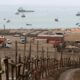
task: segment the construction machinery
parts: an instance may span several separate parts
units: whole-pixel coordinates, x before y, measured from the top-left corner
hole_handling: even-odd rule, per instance
[[[6,38],[4,36],[0,36],[0,46],[3,47],[5,46]]]
[[[0,47],[3,47],[10,48],[11,46],[12,45],[10,40],[5,38],[4,36],[0,36]]]

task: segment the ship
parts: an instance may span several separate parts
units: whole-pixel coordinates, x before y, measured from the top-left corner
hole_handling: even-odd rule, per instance
[[[55,22],[58,22],[59,21],[58,18],[55,18]]]
[[[9,20],[5,21],[8,23],[11,21]]]
[[[25,18],[26,16],[23,14],[21,17]]]
[[[19,15],[19,12],[14,13],[17,15]]]
[[[76,15],[76,16],[80,16],[80,12],[79,11]]]
[[[79,25],[80,23],[76,23],[76,25]]]
[[[28,24],[28,23],[25,25],[30,26],[33,24]]]
[[[18,12],[22,13],[27,12],[34,12],[34,10],[26,10],[21,7],[18,9]]]

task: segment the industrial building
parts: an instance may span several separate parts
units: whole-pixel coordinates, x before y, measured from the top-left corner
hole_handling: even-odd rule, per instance
[[[58,46],[60,44],[58,43],[63,43],[64,41],[64,35],[59,35],[56,34],[52,35],[39,35],[38,34],[37,39],[47,39],[47,43],[50,43],[54,45],[54,46]]]

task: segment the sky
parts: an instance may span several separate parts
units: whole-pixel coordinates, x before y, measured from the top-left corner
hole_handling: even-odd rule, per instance
[[[20,4],[27,5],[47,5],[51,6],[49,5],[62,6],[80,6],[80,0],[0,0],[0,5],[17,5],[15,4],[20,5]]]

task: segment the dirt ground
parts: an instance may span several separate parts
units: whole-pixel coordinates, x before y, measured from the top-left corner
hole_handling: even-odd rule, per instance
[[[6,56],[10,57],[11,59],[15,59],[15,41],[17,41],[18,42],[18,47],[17,48],[18,48],[18,56],[20,54],[23,57],[23,54],[24,54],[24,44],[22,44],[20,43],[20,37],[14,37],[14,36],[5,36],[7,39],[10,39],[12,43],[12,47],[11,48],[0,48],[0,58],[4,58]],[[48,47],[48,52],[49,52],[49,55],[50,57],[54,58],[54,57],[58,59],[60,59],[61,53],[58,52],[56,52],[56,49],[53,46],[52,44],[47,44],[47,43],[44,43],[44,44],[39,44],[39,50],[38,53],[40,57],[42,55],[42,46],[44,51],[44,56],[47,57],[47,47]],[[32,57],[36,57],[37,54],[37,43],[34,43],[33,41],[31,45],[31,55]],[[63,57],[71,57],[77,59],[77,57],[79,57],[80,56],[80,53],[67,53],[65,52],[63,53]],[[29,48],[30,48],[30,38],[28,38],[28,42],[26,43],[26,51],[25,54],[27,57],[29,53]],[[53,80],[52,78],[51,79],[48,79],[48,80]],[[45,79],[44,79],[45,80]],[[47,80],[47,79],[46,80]]]
[[[8,56],[12,58],[15,58],[15,41],[19,42],[18,43],[18,56],[20,54],[23,58],[24,48],[24,44],[20,43],[20,37],[9,36],[5,36],[6,38],[11,40],[12,44],[12,47],[10,48],[0,48],[0,58],[5,58],[3,57]],[[48,44],[46,43],[42,44],[44,43],[40,44],[39,43],[39,48],[38,53],[40,57],[42,54],[42,46],[44,51],[44,55],[46,58],[47,52],[47,46],[48,48],[49,56],[53,58],[54,57],[58,59],[59,59],[61,54],[57,52],[56,51],[56,50],[53,46],[53,44]],[[32,42],[31,47],[31,56],[34,57],[37,55],[37,43]],[[64,52],[63,55],[63,57],[71,57],[74,58],[72,57],[77,58],[79,55],[80,57],[80,53],[68,53]],[[26,49],[26,53],[25,51],[26,55],[25,53],[26,57],[29,53],[29,50],[30,46],[29,48],[30,44],[30,38],[27,38]]]
[[[80,80],[80,68],[76,69],[72,69],[65,72],[61,74],[60,78],[58,79],[61,80]]]
[[[10,48],[0,48],[0,57],[2,58],[6,56],[9,56],[13,58],[14,56],[15,58],[15,41],[17,41],[18,45],[18,54],[22,55],[23,57],[24,49],[24,44],[20,43],[20,37],[9,36],[5,36],[6,38],[11,40],[12,44],[12,47]],[[41,55],[42,50],[42,46],[44,50],[44,54],[46,57],[47,46],[49,49],[49,54],[52,56],[54,56],[55,49],[54,49],[52,44],[49,44],[45,43],[43,44],[39,44],[39,55]],[[35,57],[37,53],[36,54],[37,50],[37,43],[32,42],[31,45],[31,56],[34,57]],[[28,38],[28,42],[26,44],[26,57],[29,53],[30,39],[31,38]]]

